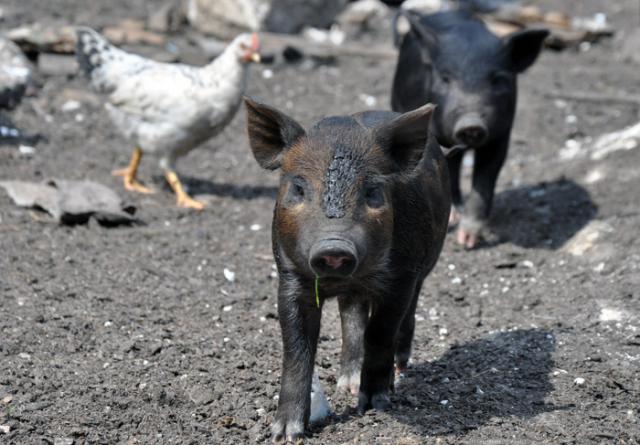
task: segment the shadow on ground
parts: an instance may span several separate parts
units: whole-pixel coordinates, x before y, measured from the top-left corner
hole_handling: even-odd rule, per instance
[[[248,200],[257,199],[265,197],[276,199],[278,188],[273,186],[251,185],[241,185],[230,183],[216,183],[209,180],[185,176],[180,176],[187,187],[189,192],[193,195],[210,195],[220,197],[227,197],[235,199]],[[153,179],[157,182],[162,182],[164,187],[168,190],[169,188],[163,178],[158,177]]]
[[[500,418],[518,417],[528,418],[557,408],[545,403],[545,397],[554,389],[548,377],[554,366],[552,355],[555,348],[555,338],[549,330],[530,329],[496,333],[487,338],[462,344],[451,348],[445,355],[433,362],[417,364],[410,368],[406,378],[399,383],[394,399],[394,409],[391,414],[423,436],[428,435],[458,434],[475,429],[489,422],[500,422]]]
[[[504,191],[497,195],[489,226],[490,230],[498,240],[487,244],[494,245],[504,242],[509,242],[525,248],[541,247],[555,250],[561,247],[576,233],[595,217],[598,209],[587,190],[571,180],[562,179],[552,182],[545,182]]]

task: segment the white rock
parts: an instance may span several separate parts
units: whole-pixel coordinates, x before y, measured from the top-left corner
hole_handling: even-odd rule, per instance
[[[310,422],[312,423],[316,423],[320,422],[329,416],[331,412],[331,409],[322,385],[317,375],[314,372],[312,383],[311,393]]]
[[[574,384],[580,386],[585,384],[585,379],[581,377],[577,377],[576,379],[575,377]]]
[[[581,256],[593,249],[597,242],[603,238],[605,234],[613,233],[614,229],[611,225],[603,221],[593,220],[578,232],[567,242],[563,248],[565,251],[575,256]]]
[[[594,160],[599,160],[616,151],[623,150],[629,150],[637,148],[640,144],[640,123],[639,123],[624,129],[603,135],[596,140],[593,145],[593,151],[591,157]]]
[[[591,184],[598,182],[604,179],[605,175],[603,171],[599,169],[593,169],[586,175],[584,179],[586,183]]]
[[[27,157],[33,156],[35,153],[35,148],[31,146],[25,145],[20,145],[19,148],[19,153],[24,156]]]
[[[1,432],[5,434],[9,434],[10,430],[10,426],[8,425],[0,425],[0,432]]]
[[[369,107],[373,107],[377,104],[377,100],[374,96],[366,94],[365,95],[364,93],[359,95],[359,99]]]
[[[621,310],[613,308],[603,307],[600,312],[599,319],[602,322],[621,321],[624,317],[625,313]]]
[[[446,8],[447,5],[445,1],[441,0],[407,0],[402,3],[401,8],[404,9],[417,10],[423,13],[431,13],[439,11]]]
[[[565,142],[565,147],[559,150],[559,156],[561,160],[570,160],[578,156],[581,152],[581,143],[573,139],[570,139]]]
[[[224,268],[223,273],[226,280],[230,282],[234,282],[235,280],[236,275],[235,272],[232,271],[227,268]]]
[[[448,405],[449,401],[447,400],[441,400],[439,403],[444,406]]]
[[[269,69],[264,69],[262,72],[262,77],[265,79],[269,79],[273,78],[274,75],[273,70]]]
[[[233,306],[231,305],[227,305],[222,308],[223,312],[228,312],[232,310]]]
[[[75,100],[68,100],[62,105],[61,110],[64,112],[70,112],[75,111],[81,108],[81,104],[79,101]]]

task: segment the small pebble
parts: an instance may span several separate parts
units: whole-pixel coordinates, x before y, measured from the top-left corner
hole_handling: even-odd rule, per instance
[[[231,311],[233,306],[231,305],[227,305],[222,308],[223,312],[227,312]]]
[[[262,72],[262,77],[265,79],[270,79],[272,78],[274,74],[272,70],[270,69],[264,69]]]
[[[24,156],[27,157],[33,156],[35,153],[35,148],[31,146],[25,145],[20,145],[19,148],[19,153]]]
[[[62,105],[61,110],[64,112],[68,112],[75,111],[81,108],[81,104],[79,101],[73,100],[68,100]]]
[[[443,400],[439,402],[441,403],[440,404],[444,406],[448,405],[449,401],[447,400]]]
[[[226,268],[224,268],[223,273],[226,280],[230,282],[234,282],[236,274],[230,270]]]
[[[0,425],[0,432],[1,432],[5,434],[9,434],[10,430],[10,426],[8,425]]]
[[[262,228],[261,225],[257,224],[254,224],[250,226],[250,230],[253,231],[258,231]]]
[[[586,384],[585,383],[585,379],[581,377],[577,377],[574,381],[574,385],[575,384],[579,386]]]

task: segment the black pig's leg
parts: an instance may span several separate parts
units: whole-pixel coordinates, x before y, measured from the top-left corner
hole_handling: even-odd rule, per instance
[[[398,335],[398,341],[395,356],[396,374],[400,374],[406,370],[411,353],[411,350],[415,327],[415,313],[421,287],[421,283],[418,283],[414,292],[413,298],[409,307],[403,319]]]
[[[369,315],[369,302],[359,298],[339,297],[338,301],[341,320],[342,336],[341,371],[337,386],[341,389],[356,395],[359,391],[361,367],[364,353],[364,335],[367,322]]]
[[[415,276],[403,276],[389,285],[389,292],[372,302],[372,312],[365,333],[365,350],[361,376],[361,380],[358,405],[358,409],[361,413],[371,407],[380,410],[388,409],[390,402],[388,393],[393,383],[393,368],[399,328],[408,308],[412,304],[416,283]]]
[[[449,222],[450,226],[457,224],[459,221],[463,205],[463,200],[460,185],[461,164],[465,153],[462,151],[451,155],[447,160],[449,171],[452,196],[452,200],[453,208],[451,212]]]
[[[302,438],[310,416],[310,395],[315,355],[320,327],[321,309],[317,307],[310,286],[303,285],[298,277],[282,273],[280,281],[278,295],[278,311],[283,341],[283,362],[280,393],[277,412],[272,428],[272,438],[274,443],[279,443],[285,441],[295,441]]]
[[[506,158],[508,146],[508,138],[493,146],[489,146],[475,152],[472,190],[465,204],[465,209],[458,234],[458,242],[468,248],[473,248],[478,240],[480,233],[486,224],[491,210],[497,178]]]

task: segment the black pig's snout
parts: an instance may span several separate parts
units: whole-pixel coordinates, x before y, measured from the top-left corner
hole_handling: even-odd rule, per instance
[[[325,276],[344,277],[351,275],[356,269],[358,265],[358,259],[355,246],[351,241],[340,239],[325,239],[314,244],[310,251],[309,264],[311,269],[316,275],[321,277]]]
[[[488,130],[483,120],[478,115],[465,115],[458,120],[454,129],[454,134],[456,141],[470,147],[477,147],[483,144],[486,140],[488,136]]]

